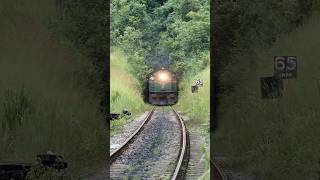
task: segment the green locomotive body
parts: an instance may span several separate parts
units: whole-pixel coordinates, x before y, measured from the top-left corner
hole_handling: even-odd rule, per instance
[[[178,87],[177,78],[175,73],[169,70],[165,69],[161,69],[150,74],[148,82],[149,88],[148,87],[149,93],[149,103],[153,105],[172,105],[176,103],[178,98]]]

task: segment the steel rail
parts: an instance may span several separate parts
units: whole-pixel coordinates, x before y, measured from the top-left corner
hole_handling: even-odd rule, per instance
[[[185,158],[187,151],[187,133],[185,125],[183,119],[181,117],[172,106],[171,107],[178,119],[180,123],[181,128],[182,144],[180,151],[179,158],[176,167],[172,176],[171,179],[172,180],[180,179],[181,175],[182,177],[181,171],[183,166],[183,162],[186,157]]]
[[[117,158],[128,145],[129,144],[133,141],[134,137],[140,133],[143,128],[144,125],[148,123],[147,122],[151,119],[151,115],[152,116],[155,109],[155,107],[154,106],[145,118],[142,124],[137,128],[135,132],[131,134],[129,138],[128,137],[124,143],[122,143],[122,145],[118,149],[111,153],[110,158],[110,164]]]
[[[216,163],[211,161],[212,167],[213,167],[213,171],[214,171],[217,173],[214,175],[218,177],[216,177],[217,179],[215,180],[225,180],[229,179],[227,177],[221,169]]]

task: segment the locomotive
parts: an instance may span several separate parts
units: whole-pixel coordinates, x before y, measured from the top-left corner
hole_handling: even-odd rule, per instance
[[[168,69],[161,68],[161,69],[154,71],[153,72],[149,74],[148,81],[148,102],[153,105],[165,106],[166,105],[173,105],[177,103],[178,97],[178,82],[176,74]]]

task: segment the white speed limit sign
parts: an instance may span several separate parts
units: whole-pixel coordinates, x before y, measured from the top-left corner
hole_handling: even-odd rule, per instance
[[[297,78],[297,57],[295,56],[275,56],[274,59],[274,70],[276,75],[283,79]]]

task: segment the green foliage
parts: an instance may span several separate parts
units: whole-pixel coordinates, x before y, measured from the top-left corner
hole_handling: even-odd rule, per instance
[[[303,20],[310,15],[312,8],[312,4],[316,1],[312,0],[303,1],[299,0],[291,0],[277,1],[279,0],[263,1],[258,0],[250,1],[233,1],[230,0],[226,1],[214,1],[212,10],[214,27],[213,32],[213,44],[215,53],[214,55],[216,60],[219,65],[221,64],[222,68],[221,69],[238,60],[239,54],[250,51],[251,47],[258,47],[262,48],[269,47],[282,34],[287,33],[293,30],[297,27],[303,24]],[[250,61],[253,63],[256,61],[252,60]]]
[[[184,80],[181,82],[179,96],[179,101],[177,105],[177,107],[183,109],[183,111],[189,115],[191,119],[193,119],[199,123],[205,123],[208,128],[210,116],[210,69],[208,66],[207,68],[196,75],[189,74],[189,76],[185,76]],[[205,82],[203,87],[199,87],[199,92],[197,93],[191,93],[191,86],[195,84],[196,79],[201,79]]]
[[[117,41],[120,41],[116,38],[124,35],[128,27],[139,30],[142,30],[150,20],[150,18],[147,13],[146,10],[146,2],[140,1],[120,0],[122,1],[111,1],[111,8],[110,6],[112,16],[111,17],[111,42],[112,40],[114,46]]]
[[[104,99],[106,89],[104,75],[104,64],[109,53],[108,34],[109,6],[106,1],[100,1],[94,2],[90,0],[64,0],[59,7],[55,7],[60,10],[58,17],[52,22],[51,27],[58,37],[64,41],[66,41],[78,50],[78,52],[87,57],[93,65],[91,71],[87,74],[89,80],[86,85],[91,89],[94,96]]]
[[[111,67],[110,68],[111,72],[110,77],[110,108],[111,112],[122,113],[122,110],[126,108],[133,114],[131,115],[136,115],[141,112],[147,108],[142,99],[139,89],[137,85],[139,83],[134,77],[130,75],[129,70],[128,63],[128,59],[120,49],[113,48],[110,55],[110,63]],[[111,132],[111,135],[120,129],[123,125],[125,125],[129,118],[122,116],[120,120],[116,120],[111,122],[110,128]]]
[[[60,171],[53,168],[46,167],[39,163],[36,163],[38,164],[32,166],[31,171],[29,171],[27,175],[26,180],[74,180],[79,179],[73,176],[68,174],[63,170]]]
[[[320,44],[320,39],[318,35],[320,28],[319,14],[315,14],[312,18],[305,22],[304,25],[288,35],[284,35],[273,44],[272,48],[265,50],[256,47],[253,53],[245,54],[238,59],[237,67],[228,68],[224,78],[231,78],[237,71],[231,69],[241,69],[242,73],[239,76],[239,82],[234,85],[234,91],[229,94],[221,94],[220,119],[219,127],[212,137],[216,152],[229,158],[230,160],[229,164],[235,168],[239,167],[254,174],[261,179],[315,179],[319,177],[319,161],[320,157],[319,152],[320,147],[318,143],[320,135],[318,130],[320,114],[319,99],[319,69],[320,65],[318,59],[320,55],[314,48]],[[270,100],[262,100],[261,97],[259,83],[259,77],[264,76],[269,76],[273,74],[273,55],[297,55],[299,64],[298,70],[299,74],[299,78],[289,80],[288,87],[288,95],[280,99]],[[251,64],[249,59],[253,59],[257,63]]]
[[[58,23],[60,16],[52,0],[27,2],[19,0],[0,1],[0,10],[0,22],[0,121],[2,128],[0,128],[0,161],[32,162],[36,154],[42,153],[51,150],[63,155],[69,164],[70,172],[79,175],[86,168],[94,168],[102,164],[106,144],[103,128],[103,116],[99,111],[99,100],[86,85],[90,83],[90,77],[96,77],[97,71],[92,64],[91,59],[81,53],[79,49],[66,43],[70,41],[63,36],[60,31],[63,26]],[[6,7],[13,7],[12,11],[6,10],[2,11]]]
[[[107,54],[106,50],[104,50],[108,45],[105,40],[106,40],[105,27],[108,17],[108,11],[107,6],[104,1],[94,2],[87,0],[64,0],[63,3],[63,9],[64,13],[62,18],[62,22],[64,22],[64,32],[67,38],[73,42],[75,46],[83,50],[84,54],[92,58],[98,63],[102,61]]]
[[[22,125],[23,121],[25,120],[28,113],[31,109],[31,103],[29,98],[26,93],[24,88],[23,88],[18,91],[20,92],[16,92],[10,89],[8,89],[5,93],[3,100],[3,114],[4,116],[2,120],[2,130],[6,132],[7,129],[12,130],[17,127]]]
[[[209,180],[210,178],[210,168],[211,164],[210,161],[211,163],[210,158],[210,150],[206,148],[204,144],[201,144],[201,151],[203,155],[202,156],[202,160],[205,161],[205,171],[203,175],[198,178],[198,180]]]
[[[181,110],[182,112],[186,113],[186,116],[190,117],[191,121],[186,121],[187,127],[190,130],[196,130],[200,135],[202,137],[201,142],[201,151],[203,155],[203,160],[205,164],[205,172],[199,179],[210,179],[210,150],[209,146],[210,142],[209,132],[210,124],[210,68],[208,65],[204,70],[199,73],[195,75],[189,74],[185,74],[185,77],[180,86],[179,96],[179,100],[177,105],[177,109]],[[197,79],[203,79],[204,83],[203,87],[199,87],[198,93],[191,93],[191,86],[194,85]]]
[[[177,14],[174,19],[173,17],[171,22],[167,24],[167,31],[161,33],[161,38],[159,43],[162,52],[168,53],[172,58],[175,64],[176,70],[181,73],[181,72],[192,69],[196,70],[200,70],[207,66],[207,62],[198,62],[204,58],[198,58],[204,53],[208,53],[209,47],[209,9],[208,11],[209,6],[204,5],[200,8],[197,7],[201,5],[199,3],[194,5],[194,7],[187,14],[178,16]],[[176,10],[184,14],[182,10],[185,7],[182,5],[181,9]],[[199,9],[196,11],[191,11],[195,9]],[[173,6],[175,4],[169,4]],[[170,3],[171,1],[167,2]]]
[[[115,46],[120,46],[129,57],[130,71],[140,82],[144,81],[146,76],[152,68],[167,67],[169,64],[174,69],[180,73],[190,70],[194,73],[199,70],[204,69],[208,63],[202,57],[208,55],[209,45],[209,1],[201,0],[189,0],[179,1],[175,0],[161,1],[124,1],[111,1],[111,40]]]
[[[319,147],[310,141],[318,141],[316,130],[319,106],[314,103],[318,101],[315,81],[310,80],[319,72],[313,68],[318,67],[315,58],[319,56],[314,50],[318,43],[317,34],[319,25],[318,16],[314,17],[310,22],[306,21],[312,12],[319,9],[318,1],[311,0],[303,1],[299,0],[269,1],[233,1],[214,1],[212,10],[214,26],[213,32],[214,60],[218,66],[219,84],[220,88],[218,114],[219,125],[217,131],[212,135],[215,152],[230,158],[229,165],[235,168],[240,168],[244,171],[248,171],[260,179],[300,179],[317,178],[319,154],[318,156]],[[272,57],[276,55],[297,55],[300,63],[299,68],[299,78],[295,80],[289,80],[289,96],[278,100],[261,100],[259,84],[259,77],[272,75]]]

